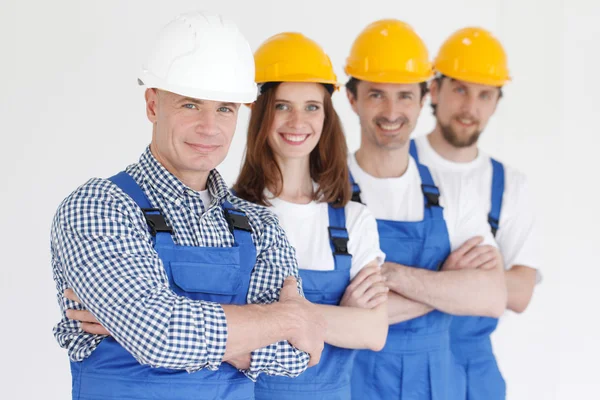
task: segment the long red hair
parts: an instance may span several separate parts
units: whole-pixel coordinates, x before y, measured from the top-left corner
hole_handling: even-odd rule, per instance
[[[266,188],[276,197],[280,196],[283,185],[283,180],[281,171],[275,159],[274,154],[268,142],[269,130],[274,120],[275,106],[275,94],[278,83],[260,95],[252,107],[247,136],[246,152],[239,176],[233,188],[237,196],[254,203],[265,206],[271,205],[265,195]],[[348,149],[340,120],[332,104],[331,95],[325,90],[323,106],[325,115],[322,133],[319,142],[310,154],[310,176],[319,187],[313,195],[313,200],[332,203],[337,207],[345,206],[351,197],[351,191],[347,158]]]

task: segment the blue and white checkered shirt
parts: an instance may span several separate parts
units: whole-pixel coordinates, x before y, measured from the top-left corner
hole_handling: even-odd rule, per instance
[[[177,296],[170,288],[162,262],[154,248],[145,219],[138,205],[109,180],[94,178],[76,190],[62,202],[56,214],[52,228],[51,245],[53,274],[57,289],[57,298],[64,316],[53,330],[60,347],[67,348],[72,361],[81,361],[91,354],[104,337],[83,332],[79,322],[66,319],[66,309],[88,309],[122,346],[140,362],[151,366],[194,371],[204,368],[218,369],[226,350],[227,324],[223,309],[219,304]],[[152,205],[162,210],[174,231],[173,238],[176,244],[187,246],[231,247],[235,242],[219,205],[226,199],[248,216],[257,253],[256,263],[252,273],[247,299],[247,303],[264,304],[276,302],[285,277],[298,275],[295,253],[275,215],[265,208],[249,203],[230,194],[224,181],[215,169],[209,174],[207,188],[212,197],[212,204],[206,211],[199,194],[186,186],[161,165],[147,148],[139,161],[126,169],[147,195]],[[253,351],[250,369],[245,374],[254,380],[261,372],[295,377],[306,369],[310,357],[284,341]],[[86,307],[63,298],[63,291],[72,287]]]

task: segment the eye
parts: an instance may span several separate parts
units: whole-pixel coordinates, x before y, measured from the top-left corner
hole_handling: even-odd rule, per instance
[[[197,106],[196,105],[191,103],[186,103],[188,104],[184,104],[183,107],[189,109],[197,109]]]
[[[382,94],[377,92],[372,92],[374,93],[370,93],[369,97],[372,98],[376,99],[380,99],[384,96]]]
[[[217,109],[218,112],[227,113],[232,113],[235,111],[231,108],[226,106],[222,106]]]
[[[455,93],[463,94],[465,93],[465,89],[462,87],[456,87],[454,90]]]
[[[411,93],[401,93],[400,98],[403,99],[409,99],[409,100],[413,98],[413,94]]]
[[[309,104],[311,105],[307,105],[306,110],[307,111],[316,111],[320,109],[320,107],[319,106],[314,104]]]
[[[275,105],[276,110],[281,111],[286,111],[290,109],[290,107],[286,104],[280,103]]]
[[[489,92],[485,92],[480,95],[481,99],[486,100],[492,99],[491,98],[491,94]]]

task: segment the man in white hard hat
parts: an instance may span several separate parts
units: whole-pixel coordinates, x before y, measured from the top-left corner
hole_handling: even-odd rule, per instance
[[[240,103],[249,103],[255,100],[254,61],[249,45],[234,24],[216,15],[190,13],[178,17],[164,28],[138,81],[145,86],[146,114],[153,126],[151,143],[137,162],[109,179],[91,179],[68,196],[59,207],[52,226],[51,250],[54,277],[60,298],[69,287],[74,292],[59,302],[64,315],[53,331],[60,345],[69,350],[73,380],[72,399],[253,399],[253,381],[261,372],[294,377],[319,360],[323,345],[325,322],[300,295],[296,280],[297,268],[294,252],[276,218],[269,211],[234,197],[215,168],[225,158],[235,130]],[[101,324],[78,322],[88,314]]]

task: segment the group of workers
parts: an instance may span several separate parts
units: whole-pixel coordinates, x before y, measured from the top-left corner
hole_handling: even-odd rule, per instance
[[[195,12],[178,16],[162,30],[137,80],[145,89],[146,116],[152,125],[151,141],[137,162],[108,179],[95,178],[80,186],[61,203],[53,221],[51,237],[52,266],[62,318],[53,331],[58,342],[70,352],[73,399],[225,399],[308,399],[505,400],[505,384],[495,359],[490,338],[506,308],[521,313],[528,305],[539,276],[533,212],[524,175],[485,154],[477,142],[502,97],[502,86],[510,80],[505,52],[500,42],[485,29],[470,26],[451,33],[432,60],[422,39],[408,24],[392,18],[372,22],[355,39],[344,67],[348,82],[340,84],[328,56],[316,42],[300,33],[286,32],[270,37],[253,52],[234,23],[221,16]],[[250,106],[245,155],[237,181],[228,186],[216,170],[227,154],[243,106]],[[360,124],[360,149],[349,155],[343,127],[331,99],[343,87]],[[410,140],[428,94],[437,124],[430,134]]]

